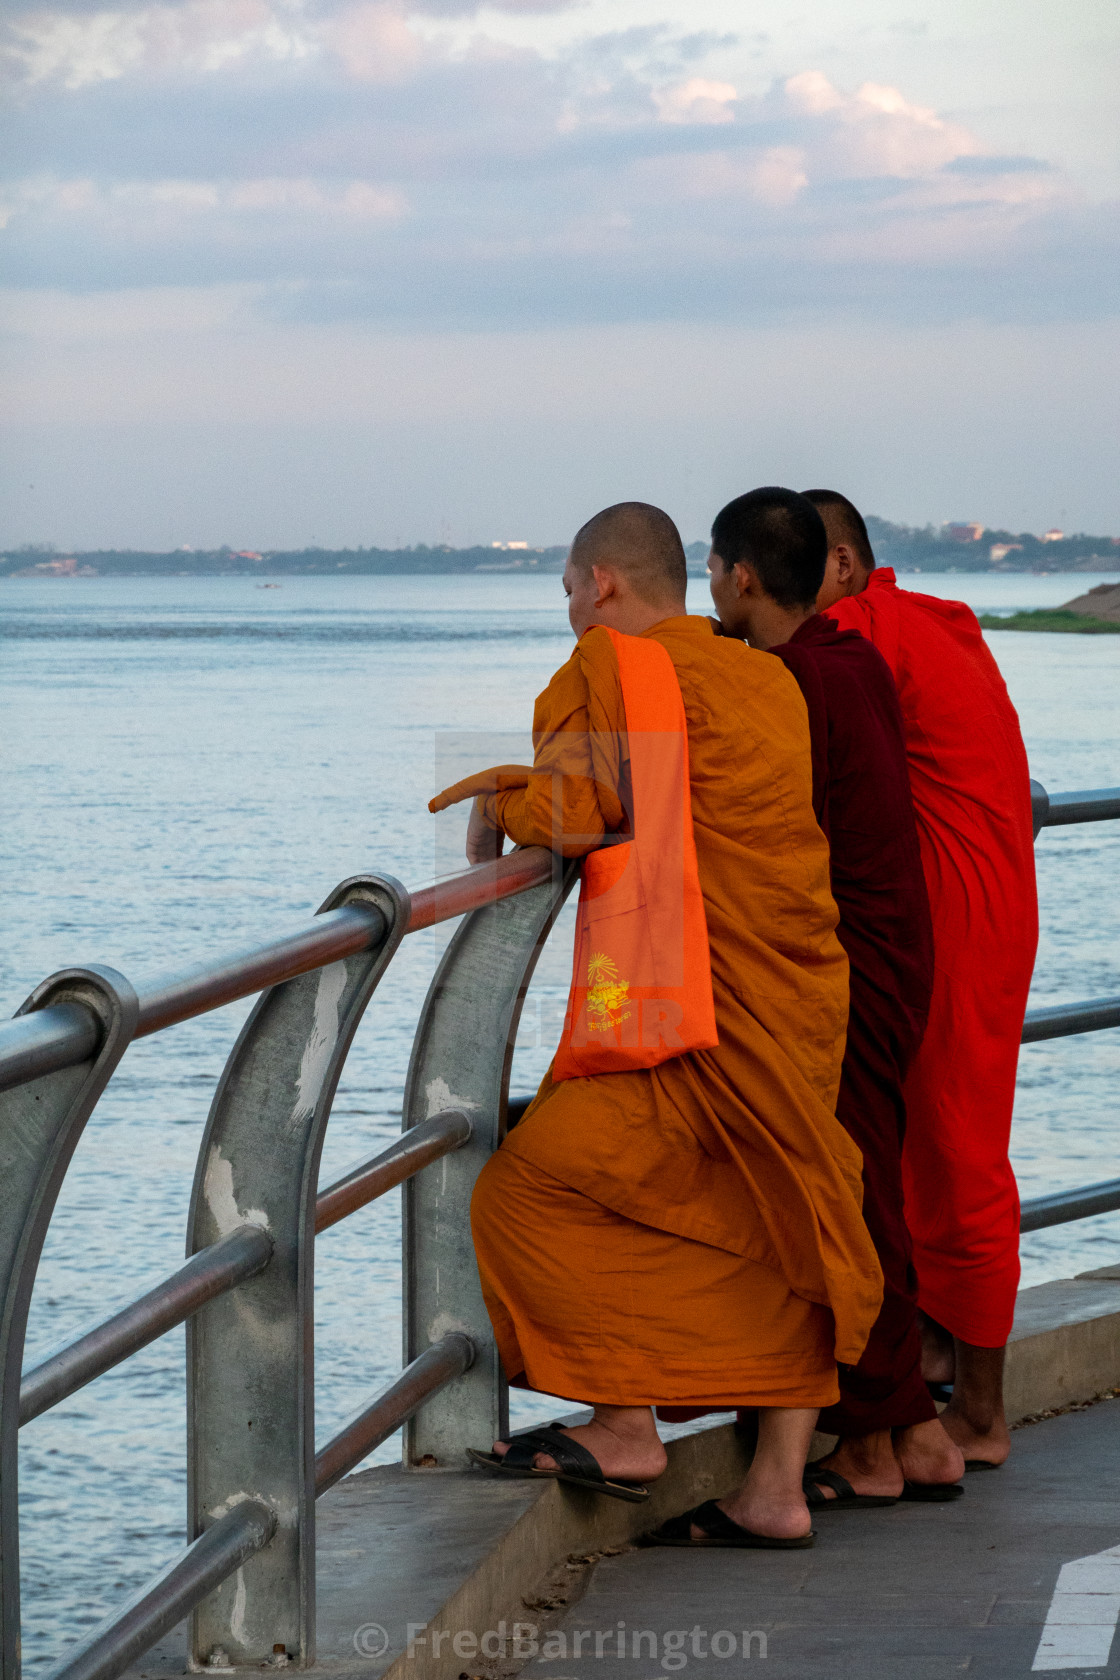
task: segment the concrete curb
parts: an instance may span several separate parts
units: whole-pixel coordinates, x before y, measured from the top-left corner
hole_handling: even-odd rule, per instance
[[[1093,1398],[1097,1394],[1120,1383],[1120,1267],[1114,1265],[1019,1292],[1015,1322],[1008,1348],[1004,1390],[1008,1419],[1012,1424],[1037,1412]]]

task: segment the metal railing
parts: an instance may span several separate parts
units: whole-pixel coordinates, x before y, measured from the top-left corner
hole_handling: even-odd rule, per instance
[[[574,879],[575,866],[530,847],[412,894],[389,876],[368,875],[342,882],[311,923],[265,944],[133,987],[112,969],[65,970],[42,984],[0,1033],[0,1160],[7,1188],[0,1214],[0,1584],[3,1680],[19,1675],[18,1429],[181,1323],[188,1329],[188,1546],[54,1670],[55,1680],[111,1680],[189,1613],[192,1662],[202,1667],[217,1648],[234,1667],[256,1667],[281,1651],[302,1667],[314,1661],[314,1500],[424,1407],[437,1408],[405,1456],[453,1464],[503,1416],[504,1386],[474,1268],[446,1264],[462,1247],[473,1180],[504,1132],[509,1069],[522,1002],[541,947]],[[21,1372],[28,1307],[42,1243],[71,1157],[96,1102],[131,1041],[259,991],[216,1090],[196,1169],[184,1265],[138,1299]],[[414,1280],[403,1373],[328,1442],[315,1448],[310,1329],[315,1237],[398,1184],[406,1195],[406,1274]],[[462,915],[423,1006],[399,1141],[319,1192],[319,1157],[335,1088],[357,1026],[403,935]],[[455,1152],[456,1173],[427,1175],[423,1169]],[[461,1227],[449,1239],[442,1212]]]
[[[1021,1207],[1021,1231],[1025,1233],[1120,1209],[1120,1178],[1024,1201]],[[1021,1041],[1028,1043],[1120,1026],[1120,996],[1041,1008],[1027,1011]],[[1051,794],[1034,780],[1031,784],[1035,839],[1042,828],[1120,818],[1120,787]]]
[[[41,984],[0,1034],[0,1163],[7,1189],[0,1215],[0,1605],[3,1619],[0,1680],[17,1680],[19,1660],[17,1430],[180,1323],[188,1330],[188,1546],[55,1669],[51,1680],[112,1680],[189,1612],[192,1667],[221,1651],[224,1666],[255,1668],[282,1653],[301,1667],[314,1661],[314,1500],[404,1424],[406,1464],[464,1465],[467,1447],[506,1432],[506,1390],[473,1261],[467,1210],[475,1178],[524,1103],[509,1103],[509,1072],[520,1013],[537,958],[576,876],[577,865],[528,847],[412,895],[392,877],[366,874],[341,883],[311,923],[268,943],[134,988],[111,968],[66,969]],[[196,1168],[184,1265],[143,1296],[21,1373],[27,1313],[43,1241],[73,1150],[102,1091],[131,1041],[257,992],[261,994],[237,1040],[215,1093]],[[398,1184],[404,1186],[404,1371],[324,1446],[315,1449],[310,1334],[315,1237]],[[403,935],[461,915],[423,1005],[406,1084],[401,1139],[321,1192],[317,1183],[321,1148],[337,1082],[358,1024]],[[1120,817],[1120,788],[1051,796],[1032,782],[1035,828]],[[1024,1232],[1120,1207],[1120,1180],[1023,1204]],[[1120,1025],[1120,998],[1029,1012],[1023,1042]],[[455,1154],[439,1174],[424,1169]]]

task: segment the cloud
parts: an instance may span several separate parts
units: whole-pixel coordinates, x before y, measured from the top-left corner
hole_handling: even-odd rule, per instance
[[[297,9],[287,12],[265,0],[189,0],[179,5],[161,4],[76,14],[60,10],[39,10],[11,19],[4,57],[16,80],[28,85],[56,81],[71,92],[101,82],[153,71],[213,73],[256,59],[284,62],[309,58],[316,51],[316,42]]]
[[[419,36],[411,29],[399,7],[375,2],[349,6],[322,25],[319,38],[321,45],[333,53],[346,73],[361,81],[380,82],[398,79],[416,66],[424,53],[424,45]]]
[[[758,92],[711,73],[726,38],[677,34],[662,24],[582,37],[547,52],[487,34],[484,10],[469,33],[439,25],[454,9],[434,2],[421,17],[402,0],[143,0],[131,10],[37,11],[15,19],[12,62],[23,81],[22,112],[9,162],[7,269],[23,287],[257,286],[260,308],[315,321],[347,316],[468,326],[514,321],[732,317],[786,310],[966,314],[1057,307],[1061,295],[1098,308],[1114,241],[1048,161],[996,154],[965,126],[879,82],[844,87],[809,67]]]
[[[478,0],[373,0],[322,9],[300,0],[162,0],[158,4],[122,5],[79,13],[63,7],[29,10],[10,19],[3,55],[10,76],[25,87],[53,81],[72,92],[106,80],[165,73],[204,76],[261,63],[280,64],[334,58],[347,75],[374,82],[396,79],[415,67],[431,47],[409,21],[418,14],[429,18],[476,16],[483,8]],[[581,0],[486,0],[491,9],[512,13],[540,14],[570,9]]]
[[[282,216],[299,220],[331,218],[368,224],[396,221],[408,211],[401,194],[364,180],[318,182],[309,178],[263,177],[229,182],[178,179],[120,181],[106,187],[89,178],[58,180],[44,178],[18,183],[0,203],[0,228],[22,215],[36,214],[42,219],[83,219],[130,234],[142,226],[151,240],[169,232],[182,239],[201,218],[224,215],[248,222],[254,217]]]
[[[731,107],[739,96],[736,87],[731,83],[692,77],[685,81],[668,87],[654,89],[652,95],[659,119],[663,123],[717,125],[734,121],[734,113]]]
[[[893,87],[867,82],[849,97],[833,86],[821,72],[807,71],[785,80],[782,91],[786,109],[803,117],[808,127],[828,135],[828,159],[835,174],[841,177],[872,177],[890,175],[905,178],[919,177],[981,150],[979,142],[962,126],[940,119],[934,111],[908,102],[900,91]]]
[[[409,9],[414,13],[457,18],[476,15],[483,10],[526,16],[536,16],[570,11],[577,7],[590,4],[590,0],[412,0]]]

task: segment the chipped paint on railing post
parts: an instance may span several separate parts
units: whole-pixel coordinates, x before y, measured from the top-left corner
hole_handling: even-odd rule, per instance
[[[404,1359],[407,1366],[450,1332],[467,1334],[477,1349],[472,1367],[425,1404],[405,1428],[404,1463],[462,1467],[469,1447],[485,1447],[506,1428],[508,1410],[506,1387],[481,1293],[471,1238],[469,1208],[475,1179],[503,1136],[511,1059],[523,1002],[539,954],[578,872],[578,863],[556,859],[552,879],[519,895],[482,907],[466,917],[451,941],[434,978],[419,1023],[406,1086],[403,1123],[406,1130],[444,1108],[460,1108],[469,1115],[474,1131],[469,1143],[431,1169],[407,1182],[404,1199]]]
[[[241,1499],[261,1499],[276,1512],[279,1527],[269,1546],[246,1561],[196,1609],[192,1621],[191,1666],[199,1669],[219,1647],[235,1668],[271,1662],[278,1647],[302,1667],[314,1662],[314,1497],[313,1267],[315,1208],[320,1152],[334,1093],[354,1032],[409,920],[409,894],[394,878],[370,875],[345,881],[325,902],[323,912],[345,905],[370,910],[371,936],[368,948],[264,992],[236,1042],[216,1093],[199,1158],[189,1222],[188,1255],[206,1247],[236,1225],[255,1222],[267,1228],[274,1242],[274,1260],[261,1274],[202,1308],[188,1325],[188,1523],[192,1540]]]
[[[63,970],[37,987],[18,1014],[23,1016],[60,1004],[81,1005],[98,1025],[96,1045],[88,1059],[36,1078],[0,1095],[0,1175],[5,1190],[0,1205],[0,1378],[0,1600],[3,1609],[1,1680],[18,1680],[20,1661],[19,1534],[17,1470],[21,1371],[28,1309],[41,1250],[64,1175],[91,1111],[133,1036],[138,1012],[137,996],[128,981],[112,969],[97,967]]]

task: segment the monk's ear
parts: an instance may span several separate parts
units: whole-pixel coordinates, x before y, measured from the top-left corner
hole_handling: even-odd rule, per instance
[[[858,562],[852,549],[845,543],[836,544],[833,552],[836,564],[836,581],[843,595],[851,594],[858,575]]]
[[[616,575],[612,569],[593,565],[591,571],[595,586],[596,594],[595,605],[596,609],[600,609],[610,600],[618,596],[618,584]]]
[[[757,577],[748,563],[741,561],[736,563],[733,569],[735,578],[737,595],[741,598],[747,594],[759,594]]]

